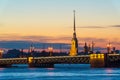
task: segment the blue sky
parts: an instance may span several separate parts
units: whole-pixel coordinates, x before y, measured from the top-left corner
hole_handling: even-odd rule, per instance
[[[120,42],[120,36],[119,38],[120,32],[119,33],[120,21],[120,0],[0,0],[0,36],[1,40],[24,40],[24,37],[28,36],[29,37],[34,40],[39,39],[37,38],[34,39],[34,36],[42,37],[46,37],[50,39],[50,37],[56,39],[56,41],[63,42],[65,42],[63,38],[64,37],[72,37],[73,17],[73,10],[76,10],[76,19],[77,31],[77,35],[81,41],[80,42],[84,41],[87,39],[85,38],[100,39],[104,39],[107,41],[115,42],[116,41],[117,43]],[[83,28],[78,28],[78,27],[82,27]],[[118,25],[118,27],[115,26]],[[29,39],[30,38],[26,39],[29,40]],[[97,28],[100,27],[102,28]]]

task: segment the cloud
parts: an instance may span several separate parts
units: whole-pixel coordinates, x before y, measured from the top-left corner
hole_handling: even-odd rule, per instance
[[[24,40],[33,41],[42,42],[46,42],[52,40],[50,39],[54,39],[54,37],[46,36],[22,36],[20,37]]]
[[[32,42],[28,41],[0,41],[0,48],[7,49],[29,49],[30,46]],[[35,48],[35,50],[40,51],[43,49],[48,49],[49,46],[51,46],[55,49],[54,50],[58,49],[59,51],[61,49],[67,51],[67,53],[70,49],[71,45],[70,44],[58,43],[48,43],[34,42],[33,45]],[[95,51],[101,50],[99,51],[104,50],[105,50],[107,49],[100,46],[95,46],[94,50],[95,48]],[[83,51],[84,49],[84,45],[80,46],[79,47],[79,51]]]
[[[29,44],[30,46],[31,42],[38,43],[45,43],[50,44],[48,43],[57,44],[68,44],[66,45],[70,47],[72,38],[72,36],[59,36],[55,37],[49,36],[33,36],[35,35],[31,36],[23,36],[15,34],[11,35],[13,34],[2,34],[1,36],[0,34],[0,39],[3,43],[4,41],[8,47],[9,45],[10,44],[10,47],[11,46],[15,48],[14,46],[16,46],[20,45],[20,43],[27,45]],[[106,38],[100,38],[90,37],[84,38],[78,37],[78,41],[80,46],[84,46],[84,43],[87,42],[89,44],[91,44],[92,41],[95,42],[96,45],[101,47],[104,46],[105,47],[108,42],[108,39]],[[116,42],[116,39],[113,39],[111,40],[114,45],[120,45],[119,40],[119,38]],[[8,46],[7,44],[6,41],[7,42],[9,42]],[[4,44],[0,44],[2,46],[4,46]],[[15,44],[13,45],[11,45],[11,44]]]
[[[106,27],[98,26],[84,26],[80,27],[76,27],[79,28],[104,28]]]
[[[47,36],[23,36],[15,34],[1,34],[0,36],[0,40],[3,41],[31,41],[36,42],[49,43],[69,43],[71,41],[72,37],[61,37],[57,36],[59,37]]]
[[[106,25],[102,26],[80,26],[75,28],[82,28],[95,29],[100,29],[113,27],[120,28],[120,25]],[[72,27],[71,26],[71,28],[72,28]]]
[[[89,37],[87,38],[79,38],[79,40],[90,42],[92,41],[99,42],[106,42],[108,40],[103,38],[97,38]]]
[[[59,36],[55,37],[49,36],[22,36],[14,34],[13,35],[9,34],[4,34],[0,35],[1,42],[2,41],[30,41],[37,42],[50,43],[50,42],[53,43],[70,43],[72,38],[72,36]],[[78,40],[81,42],[81,41],[83,42],[87,41],[86,42],[96,41],[94,42],[105,42],[108,40],[104,38],[98,38],[90,37],[84,38],[78,37]],[[82,43],[78,43],[81,44],[82,44]]]
[[[113,25],[111,26],[109,27],[113,27],[120,28],[120,25]]]
[[[47,49],[50,45],[53,46],[54,49],[60,49],[60,46],[62,46],[62,49],[68,49],[69,51],[71,44],[71,37],[57,37],[59,38],[55,37],[53,38],[45,36],[23,36],[24,38],[28,38],[27,39],[17,40],[16,40],[0,41],[0,48],[11,49],[15,48],[16,49],[28,49],[33,42],[33,46],[34,45],[36,49],[43,49],[43,47]],[[83,50],[84,44],[86,42],[89,44],[91,44],[92,41],[94,41],[96,49],[96,50],[100,50],[101,48],[101,50],[105,48],[107,43],[108,43],[108,40],[103,38],[92,38],[88,37],[90,38],[78,38],[79,46],[79,50]],[[115,42],[117,41],[112,41],[114,42],[111,42],[113,46],[114,47],[120,48],[119,47],[120,43],[119,41]],[[42,40],[38,40],[30,41],[29,39],[33,39],[32,38],[36,39],[43,38]],[[65,38],[65,42],[64,40]]]
[[[46,43],[36,42],[32,43],[34,42],[28,41],[0,41],[0,48],[11,49],[29,49],[30,45],[33,43],[33,46],[37,49],[43,49],[43,44],[45,49],[46,49],[50,46],[51,46],[55,49],[60,49],[60,47],[64,49],[68,49],[70,47],[69,44],[61,43]]]
[[[102,28],[100,29],[105,28],[107,27],[99,26],[79,26],[75,28],[91,28],[89,29],[96,28]],[[73,28],[71,27],[73,26],[69,27],[69,28]]]
[[[115,45],[120,45],[120,42],[116,41],[117,42],[110,42]]]
[[[30,46],[32,42],[30,41],[0,41],[0,48],[7,49],[29,49]],[[34,42],[33,45],[35,48],[35,49],[39,50],[37,49],[44,49],[42,48],[47,49],[48,49],[49,46],[51,46],[55,49],[59,49],[62,48],[60,49],[69,51],[70,49],[71,44],[70,46],[70,44],[58,43],[44,43],[38,42]],[[95,47],[95,50],[101,50],[105,48],[99,47]],[[79,51],[83,50],[81,51],[83,51],[84,47],[83,49],[84,46],[79,46]]]

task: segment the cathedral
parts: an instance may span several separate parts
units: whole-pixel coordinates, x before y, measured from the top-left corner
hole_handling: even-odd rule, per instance
[[[71,47],[69,56],[70,55],[71,56],[76,56],[78,53],[78,41],[76,35],[76,31],[75,18],[75,11],[73,11],[74,13],[74,21],[73,32],[74,30],[73,35]]]

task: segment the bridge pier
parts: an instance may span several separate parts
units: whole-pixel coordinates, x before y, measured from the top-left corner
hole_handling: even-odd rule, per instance
[[[34,59],[33,57],[28,57],[28,66],[31,68],[37,68],[35,67],[42,68],[53,68],[54,66],[54,64],[52,63],[37,63]]]
[[[90,64],[92,68],[107,68],[105,67],[110,68],[112,68],[110,67],[115,68],[120,67],[120,55],[116,55],[104,54],[91,54],[90,57]]]
[[[29,64],[29,67],[32,68],[54,68],[54,64],[47,63],[41,64],[31,63],[33,64]]]
[[[10,64],[0,64],[0,68],[7,68],[13,66]]]
[[[107,62],[108,58],[107,60],[107,54],[91,54],[90,57],[90,64],[92,68],[102,68],[107,67]]]
[[[119,68],[118,67],[120,68],[120,55],[109,55],[107,61],[106,65],[107,63],[107,67]]]

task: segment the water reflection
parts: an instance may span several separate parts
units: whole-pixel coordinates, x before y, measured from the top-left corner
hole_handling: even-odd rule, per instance
[[[54,73],[55,72],[48,72],[48,76],[55,76]]]
[[[107,71],[105,72],[109,74],[113,72],[112,68],[108,68],[104,70]]]
[[[46,68],[49,70],[54,70],[54,68]]]
[[[94,79],[101,80],[119,80],[120,78],[119,79],[120,74],[120,70],[119,68],[113,69],[115,68],[95,68],[93,69],[88,66],[90,65],[86,65],[86,64],[84,65],[58,65],[58,67],[52,68],[26,68],[28,67],[22,68],[24,67],[20,68],[19,67],[9,68],[0,68],[0,80],[27,80],[31,80],[29,79],[34,80],[96,80]]]
[[[2,71],[6,68],[0,68],[0,71]]]

